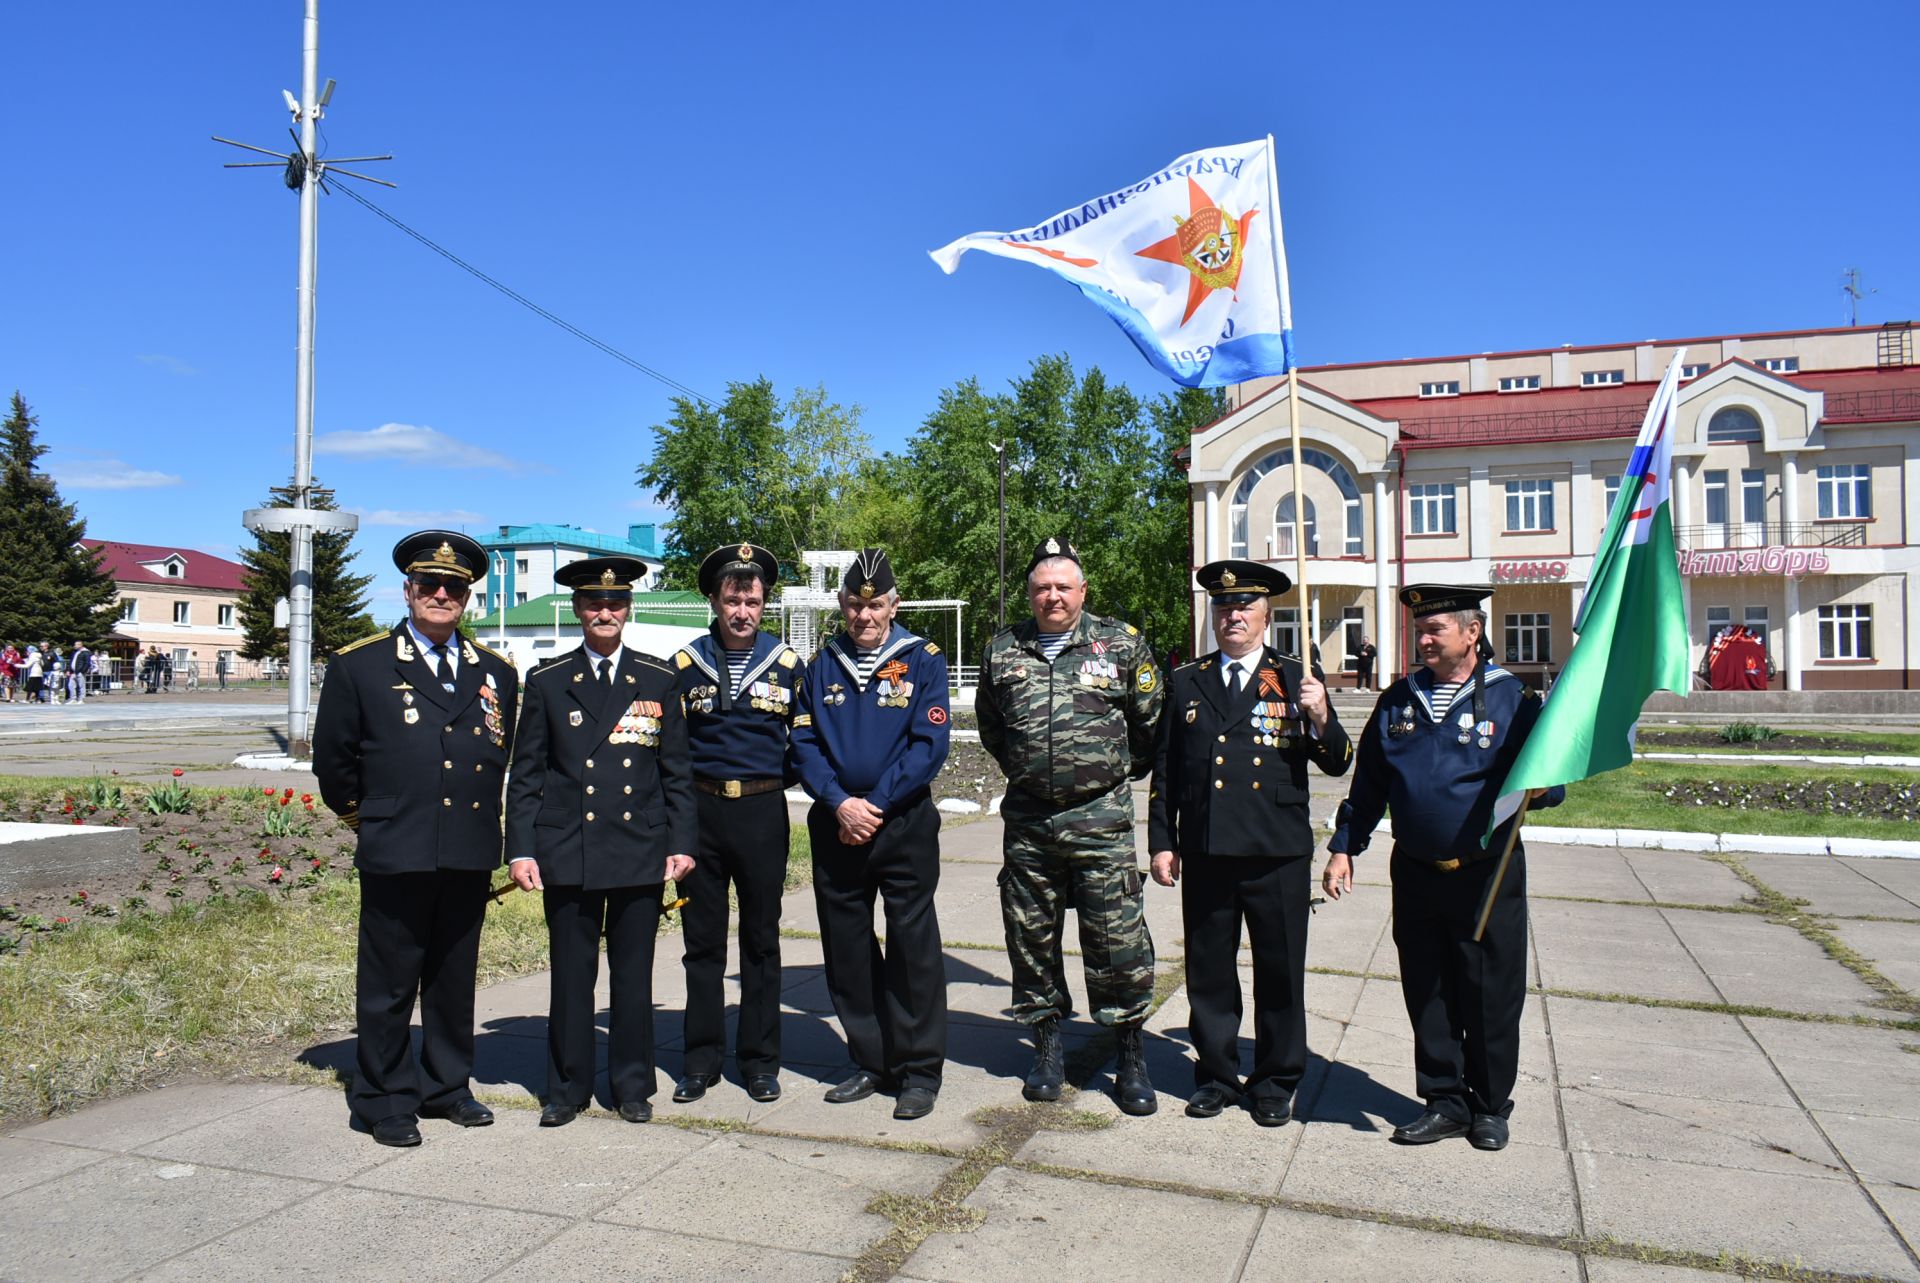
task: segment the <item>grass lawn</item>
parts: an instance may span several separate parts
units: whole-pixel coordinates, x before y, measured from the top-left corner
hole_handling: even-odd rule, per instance
[[[1783,736],[1789,737],[1789,745],[1776,747],[1769,741],[1717,745],[1669,744],[1667,740],[1714,729],[1710,727],[1653,727],[1642,723],[1635,743],[1639,751],[1737,754],[1779,752],[1811,756],[1824,754],[1920,756],[1920,734],[1865,731],[1807,730],[1797,728],[1780,728]],[[1791,747],[1791,737],[1808,736],[1835,743],[1831,748]]]
[[[1913,826],[1903,822],[1803,810],[1707,805],[1677,804],[1662,795],[1667,786],[1684,783],[1703,788],[1709,781],[1725,786],[1814,780],[1849,787],[1858,784],[1884,784],[1904,788],[1917,784],[1913,772],[1890,768],[1770,764],[1638,763],[1568,786],[1568,800],[1560,807],[1529,813],[1528,822],[1545,826],[1654,829],[1693,832],[1725,832],[1803,836],[1843,836],[1905,840],[1913,835]]]

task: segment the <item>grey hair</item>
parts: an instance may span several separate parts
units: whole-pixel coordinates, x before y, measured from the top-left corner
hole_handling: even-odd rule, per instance
[[[1480,624],[1483,638],[1487,634],[1489,619],[1487,613],[1482,609],[1476,608],[1450,612],[1445,612],[1453,617],[1461,630],[1465,631],[1470,623],[1476,622]]]
[[[884,593],[877,595],[878,599],[887,601],[891,604],[898,604],[900,597],[897,587],[887,589]],[[849,600],[860,599],[859,594],[848,590],[843,585],[838,594],[839,600],[843,603]]]
[[[1055,567],[1062,563],[1073,566],[1079,574],[1080,583],[1084,585],[1087,581],[1084,569],[1079,562],[1072,558],[1063,555],[1044,558],[1030,569],[1027,576],[1027,585],[1031,587],[1034,574],[1044,569]]]

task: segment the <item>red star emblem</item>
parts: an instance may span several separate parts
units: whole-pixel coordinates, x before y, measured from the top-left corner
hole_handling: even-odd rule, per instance
[[[1176,233],[1137,252],[1136,256],[1168,262],[1183,267],[1190,273],[1187,302],[1181,324],[1185,325],[1211,293],[1219,289],[1236,290],[1243,262],[1247,231],[1258,210],[1252,208],[1237,218],[1217,205],[1195,180],[1188,178],[1190,213],[1186,219],[1175,217]]]

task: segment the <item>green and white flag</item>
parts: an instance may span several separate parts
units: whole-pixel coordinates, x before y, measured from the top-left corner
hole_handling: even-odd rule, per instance
[[[1590,570],[1581,609],[1574,623],[1576,643],[1540,717],[1504,783],[1486,837],[1515,812],[1527,790],[1563,784],[1627,765],[1632,761],[1635,728],[1646,698],[1658,689],[1686,693],[1690,683],[1690,653],[1671,509],[1671,454],[1682,353],[1676,353],[1649,407]]]

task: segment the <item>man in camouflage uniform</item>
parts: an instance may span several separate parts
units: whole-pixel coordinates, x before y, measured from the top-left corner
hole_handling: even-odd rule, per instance
[[[1141,1050],[1141,1030],[1153,992],[1154,955],[1142,911],[1143,880],[1134,855],[1132,781],[1151,771],[1164,693],[1151,648],[1135,627],[1083,612],[1087,585],[1076,550],[1064,539],[1049,538],[1036,547],[1026,575],[1033,617],[994,635],[983,658],[976,706],[982,742],[1009,780],[1001,812],[1005,825],[1002,909],[1013,976],[1015,1016],[1032,1025],[1036,1056],[1022,1093],[1030,1100],[1055,1100],[1065,1083],[1058,1020],[1071,1011],[1058,960],[1064,909],[1070,904],[1077,912],[1090,1009],[1096,1022],[1115,1027],[1120,1039],[1114,1086],[1117,1103],[1128,1114],[1152,1114],[1158,1106]]]

